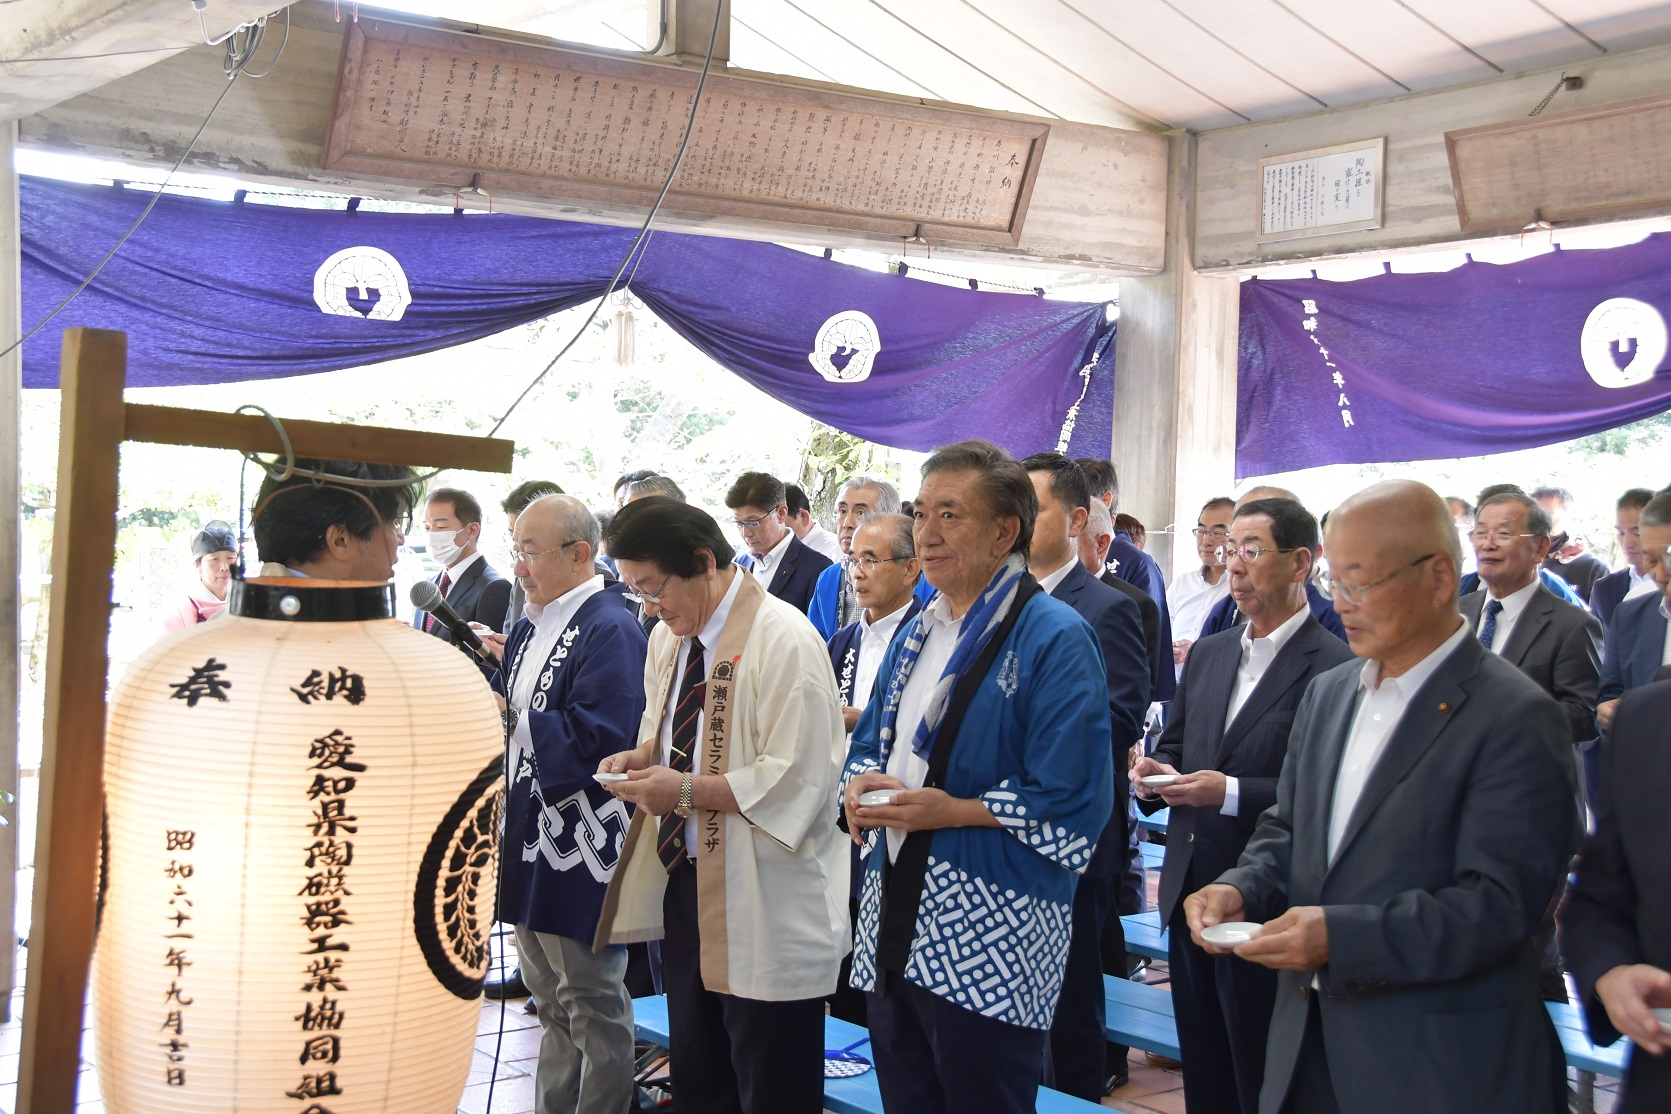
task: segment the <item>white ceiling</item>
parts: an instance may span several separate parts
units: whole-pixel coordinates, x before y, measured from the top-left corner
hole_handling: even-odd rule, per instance
[[[1671,42],[1671,3],[1653,0],[733,0],[731,62],[740,67],[998,109],[1100,124],[1211,129],[1450,86]]]
[[[1606,54],[1671,43],[1671,0],[732,0],[731,64],[737,67],[943,101],[1111,126],[1207,130],[1458,85],[1553,66],[1577,66]],[[627,50],[643,50],[658,0],[366,0],[369,4]]]

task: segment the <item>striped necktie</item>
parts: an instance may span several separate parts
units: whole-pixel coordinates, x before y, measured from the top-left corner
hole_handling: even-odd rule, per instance
[[[697,719],[702,710],[705,694],[704,648],[699,639],[692,637],[689,643],[687,664],[681,677],[674,714],[668,766],[682,776],[692,769],[694,752],[697,741]],[[670,872],[688,855],[684,840],[685,819],[672,810],[659,821],[657,853],[664,867]]]
[[[444,570],[439,581],[438,586],[441,598],[444,600],[451,585],[450,576],[448,572]],[[425,622],[425,632],[433,633],[439,620],[433,613],[428,613]]]

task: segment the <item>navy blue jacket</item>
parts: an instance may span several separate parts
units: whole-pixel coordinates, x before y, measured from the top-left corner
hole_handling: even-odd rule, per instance
[[[557,641],[547,662],[521,662],[521,668],[541,671],[529,709],[523,712],[509,749],[500,896],[500,920],[587,943],[593,940],[607,886],[622,849],[631,815],[627,806],[592,780],[602,758],[634,747],[646,700],[643,685],[647,640],[619,585],[610,585],[585,600]],[[525,617],[512,628],[504,649],[505,666],[492,680],[495,690],[507,695],[512,674],[535,628]]]
[[[1610,573],[1596,581],[1592,587],[1588,607],[1605,629],[1610,620],[1612,613],[1625,598],[1632,584],[1631,569],[1627,567]]]
[[[1306,586],[1308,604],[1312,614],[1324,628],[1343,641],[1347,640],[1345,629],[1331,603],[1309,580]],[[1209,636],[1239,626],[1241,622],[1233,597],[1227,596],[1215,605],[1209,614],[1198,637],[1204,639]]]
[[[1120,530],[1111,544],[1106,559],[1107,569],[1120,579],[1144,593],[1154,602],[1158,610],[1158,631],[1153,643],[1153,690],[1150,699],[1155,702],[1166,702],[1172,700],[1176,687],[1176,676],[1172,665],[1171,646],[1174,639],[1166,597],[1164,579],[1156,562],[1146,553],[1131,543],[1129,533]]]
[[[767,587],[768,593],[794,606],[805,614],[809,609],[818,578],[832,563],[829,558],[805,545],[791,533],[787,548]]]
[[[1112,732],[1115,807],[1111,813],[1086,871],[1086,876],[1108,878],[1125,864],[1127,850],[1125,837],[1125,772],[1129,748],[1142,737],[1152,684],[1140,613],[1134,601],[1091,575],[1078,561],[1050,595],[1070,607],[1089,624],[1097,640],[1105,672]]]
[[[1662,664],[1667,622],[1660,610],[1665,595],[1655,592],[1624,601],[1616,608],[1607,629],[1600,685],[1597,698],[1598,703],[1621,697],[1626,691],[1650,684]]]
[[[1620,1036],[1594,991],[1598,978],[1620,965],[1648,964],[1671,970],[1671,812],[1664,807],[1671,790],[1671,765],[1665,761],[1665,725],[1671,718],[1671,682],[1659,682],[1636,691],[1621,703],[1610,742],[1602,750],[1605,790],[1598,804],[1595,833],[1586,840],[1561,915],[1561,951],[1578,986],[1592,1041],[1608,1045]],[[1618,1114],[1647,1114],[1671,1109],[1671,1060],[1637,1053],[1631,1057]]]

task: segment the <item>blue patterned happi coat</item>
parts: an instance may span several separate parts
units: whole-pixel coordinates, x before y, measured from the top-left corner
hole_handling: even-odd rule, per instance
[[[1007,1023],[1048,1030],[1059,995],[1070,937],[1074,889],[1113,807],[1113,776],[1106,675],[1093,631],[1070,607],[1039,592],[1028,600],[963,718],[943,787],[953,797],[980,799],[1002,826],[940,829],[933,837],[904,978],[960,1006]],[[853,987],[874,990],[887,841],[875,830],[865,840],[866,865],[852,968]],[[854,729],[843,783],[864,771],[885,771],[889,757],[879,738],[882,709],[905,639],[896,637],[884,658],[875,694]],[[908,746],[917,724],[900,721],[895,745]]]
[[[648,643],[635,615],[616,588],[606,587],[586,599],[558,638],[546,663],[521,662],[520,668],[542,668],[529,707],[522,713],[508,753],[499,920],[591,943],[606,890],[620,854],[630,820],[629,808],[592,779],[603,757],[634,747],[644,708],[643,676]],[[494,677],[494,689],[504,694],[534,631],[531,621],[519,618],[506,640],[504,660],[512,664]]]

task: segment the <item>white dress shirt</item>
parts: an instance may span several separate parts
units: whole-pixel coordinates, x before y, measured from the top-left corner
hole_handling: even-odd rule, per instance
[[[801,540],[803,544],[822,554],[835,563],[841,563],[846,555],[841,551],[839,540],[815,521]]]
[[[1630,585],[1624,598],[1629,599],[1661,590],[1652,576],[1645,575],[1637,570],[1636,565],[1628,565]]]
[[[673,682],[669,687],[668,701],[662,715],[659,737],[662,764],[671,765],[673,718],[678,705],[680,683],[689,660],[691,640],[683,637],[675,661]],[[706,678],[712,671],[714,648],[722,632],[741,585],[740,577],[734,575],[730,586],[706,624],[696,635],[703,645],[703,673]],[[686,821],[684,839],[688,856],[694,858],[698,842],[697,821],[695,813]],[[698,710],[695,730],[696,738],[702,740],[705,727],[705,710]]]
[[[770,550],[765,554],[760,556],[749,555],[749,569],[762,587],[769,588],[773,576],[794,537],[793,531],[786,529],[783,538]]]
[[[1226,712],[1224,724],[1228,728],[1285,644],[1304,623],[1310,614],[1309,606],[1303,603],[1301,607],[1267,636],[1254,639],[1251,624],[1244,624],[1241,635],[1241,656]],[[1224,802],[1220,810],[1223,815],[1237,816],[1239,806],[1239,778],[1227,776]]]
[[[1659,606],[1659,611],[1667,620],[1667,628],[1664,645],[1662,651],[1662,665],[1671,665],[1671,603],[1662,597]]]
[[[1379,661],[1366,660],[1359,675],[1360,699],[1347,737],[1334,787],[1327,846],[1328,858],[1331,863],[1369,778],[1413,696],[1464,639],[1475,635],[1466,622],[1459,622],[1457,630],[1425,658],[1396,678],[1381,678]]]
[[[1535,575],[1530,583],[1500,599],[1502,610],[1497,616],[1491,651],[1500,657],[1512,633],[1515,624],[1541,583],[1541,577]],[[1491,600],[1496,598],[1486,584],[1486,600],[1482,603],[1480,619],[1475,629],[1476,636],[1483,631],[1486,619],[1486,611]]]
[[[906,603],[891,614],[878,618],[875,623],[867,622],[862,611],[859,618],[860,638],[856,675],[853,679],[852,706],[862,711],[871,700],[876,677],[884,655],[911,604],[909,597]]]
[[[1074,566],[1079,563],[1076,555],[1058,569],[1044,577],[1039,579],[1040,586],[1044,594],[1051,595],[1054,591],[1069,574]]]
[[[896,733],[885,772],[910,789],[922,788],[928,772],[928,763],[910,747],[918,726],[924,720],[932,693],[956,646],[963,618],[950,619],[950,606],[944,595],[937,595],[921,612],[925,633],[922,647],[901,695],[896,722]],[[894,862],[908,833],[894,828],[886,828],[889,860]]]
[[[1229,594],[1229,574],[1221,569],[1217,584],[1208,583],[1204,574],[1204,567],[1199,566],[1179,574],[1165,591],[1174,640],[1196,641],[1209,613],[1215,605]],[[1181,674],[1182,665],[1174,667]]]
[[[547,605],[525,604],[524,615],[534,626],[525,648],[515,664],[516,670],[511,679],[509,705],[524,711],[532,700],[539,679],[555,648],[557,640],[585,601],[605,586],[600,574],[590,578]]]
[[[449,578],[448,597],[456,589],[459,582],[463,576],[474,563],[485,558],[483,552],[479,549],[467,557],[462,558],[451,567],[444,570],[444,574]],[[439,586],[439,575],[435,581]]]

